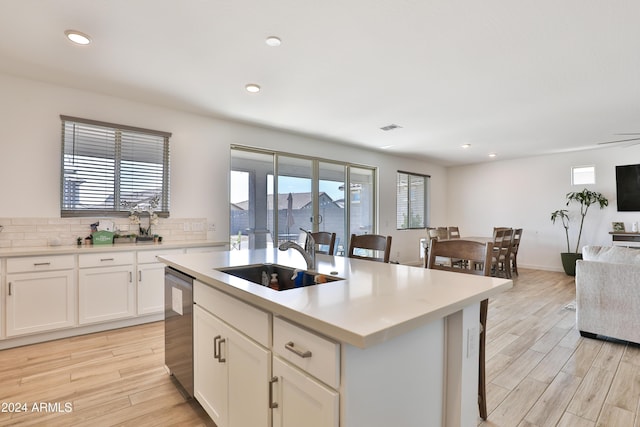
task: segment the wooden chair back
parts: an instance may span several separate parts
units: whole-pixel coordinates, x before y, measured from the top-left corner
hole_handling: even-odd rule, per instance
[[[493,258],[492,263],[494,272],[496,276],[502,274],[507,278],[511,278],[510,256],[514,231],[512,228],[494,228],[493,251]]]
[[[446,239],[448,238],[448,234],[447,227],[438,227],[436,228],[432,228],[428,230],[430,239],[434,238],[442,240],[442,239]]]
[[[349,247],[349,252],[348,256],[351,258],[365,259],[375,261],[388,263],[390,258],[390,253],[392,237],[372,234],[358,235],[352,234]],[[376,251],[371,255],[366,255],[368,256],[358,254],[358,249],[363,249],[369,251]]]
[[[427,267],[432,269],[458,272],[478,275],[489,276],[491,271],[493,246],[492,242],[484,243],[459,239],[440,241],[434,239],[431,243],[431,250]],[[480,302],[480,325],[479,348],[478,401],[479,412],[482,419],[487,419],[486,378],[486,337],[488,310],[488,298]],[[457,268],[454,263],[436,263],[437,258],[459,259],[467,261],[460,263]]]
[[[447,229],[448,238],[451,239],[460,238],[461,236],[460,237],[459,227],[455,226],[449,226]]]
[[[522,228],[516,228],[518,229],[514,229],[513,236],[512,235],[511,254],[513,255],[517,255],[522,234],[523,230]]]
[[[326,254],[330,255],[334,255],[335,253],[336,233],[326,232],[314,232],[309,234],[314,238],[316,246],[316,253]],[[305,242],[305,250],[309,250],[309,238]],[[326,249],[322,247],[326,247]]]
[[[493,248],[493,243],[483,243],[459,239],[440,241],[434,239],[431,243],[427,268],[441,270],[488,276],[490,275]],[[464,260],[464,263],[454,263],[449,260]]]

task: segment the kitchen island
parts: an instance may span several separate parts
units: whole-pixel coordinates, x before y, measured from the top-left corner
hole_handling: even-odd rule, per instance
[[[197,332],[198,316],[195,316],[194,346],[196,397],[220,427],[234,426],[233,405],[243,405],[243,413],[252,412],[246,405],[248,400],[260,400],[263,394],[269,404],[257,404],[258,424],[267,426],[272,416],[274,425],[293,425],[301,420],[321,419],[317,425],[339,425],[345,427],[402,425],[407,426],[471,426],[477,424],[478,341],[479,337],[479,302],[511,287],[511,280],[475,276],[413,267],[321,255],[317,259],[317,273],[344,279],[307,287],[277,291],[222,272],[218,268],[270,263],[305,269],[306,265],[301,255],[294,251],[258,250],[165,256],[160,258],[165,264],[195,278],[194,296],[196,307],[205,318],[220,322],[229,332],[211,336],[216,363],[225,360],[229,365],[226,375],[230,382],[232,342],[247,338],[265,357],[260,369],[267,385],[259,386],[254,397],[235,403],[233,391],[210,393],[221,397],[222,401],[198,393],[198,379],[205,385],[214,379],[201,377],[216,374],[205,369],[198,355],[198,340],[209,340]],[[309,384],[325,393],[326,399],[310,402],[304,387]],[[251,325],[251,318],[265,325]],[[301,381],[290,379],[293,375],[300,375]],[[262,330],[253,334],[254,326]]]

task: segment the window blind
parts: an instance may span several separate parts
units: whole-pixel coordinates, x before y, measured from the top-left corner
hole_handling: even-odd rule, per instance
[[[160,216],[169,216],[169,133],[64,116],[61,116],[62,124],[62,159],[61,216],[128,215],[130,205],[146,212],[152,203],[158,203],[154,210]]]

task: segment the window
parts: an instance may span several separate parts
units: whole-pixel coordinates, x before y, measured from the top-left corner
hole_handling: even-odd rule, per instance
[[[427,189],[429,176],[399,171],[397,174],[397,229],[412,229],[425,228],[427,223]]]
[[[169,213],[169,141],[170,133],[137,128],[65,116],[60,116],[62,121],[61,216],[127,216],[132,207],[142,210],[148,210],[152,205],[157,215],[167,217]]]
[[[572,185],[580,185],[595,184],[595,166],[580,166],[576,167],[572,167]]]

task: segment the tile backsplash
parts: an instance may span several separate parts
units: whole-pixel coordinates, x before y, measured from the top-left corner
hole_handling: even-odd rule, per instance
[[[21,247],[37,247],[53,245],[75,245],[78,237],[84,238],[91,234],[90,225],[100,221],[100,218],[0,218],[0,248]],[[206,240],[208,227],[206,218],[159,218],[159,224],[152,226],[152,233],[163,237],[164,241],[172,242],[183,241]],[[102,218],[114,222],[116,230],[120,230],[120,234],[138,233],[138,225],[130,223],[128,218]]]

